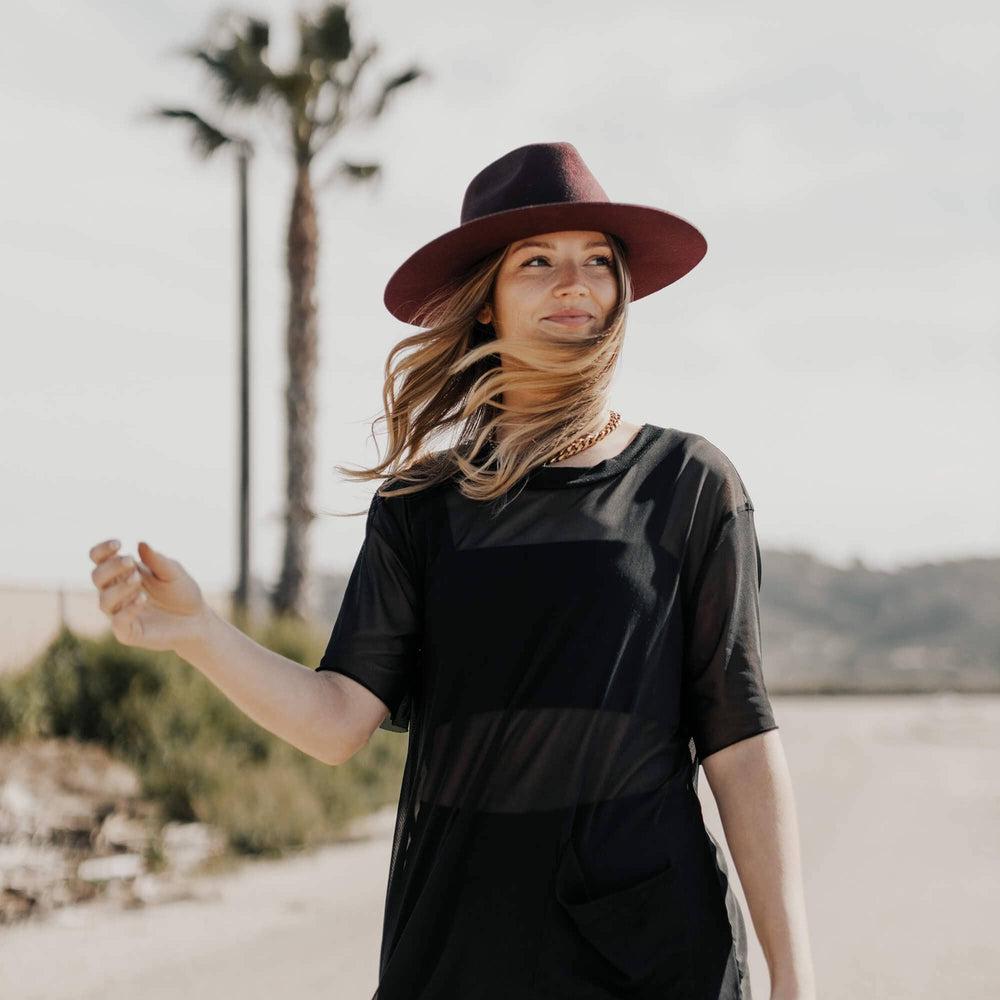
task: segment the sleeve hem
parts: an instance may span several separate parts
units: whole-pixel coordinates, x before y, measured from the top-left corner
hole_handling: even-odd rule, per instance
[[[392,713],[398,709],[398,705],[394,705],[386,700],[385,694],[374,687],[372,681],[363,674],[346,665],[329,663],[325,665],[322,661],[316,669],[317,671],[328,670],[342,674],[354,680],[363,686],[385,704],[388,711]]]
[[[778,724],[775,722],[762,727],[759,727],[735,737],[727,739],[727,741],[713,747],[704,753],[696,746],[699,760],[703,762],[709,757],[723,749],[734,744],[750,738],[779,728]]]

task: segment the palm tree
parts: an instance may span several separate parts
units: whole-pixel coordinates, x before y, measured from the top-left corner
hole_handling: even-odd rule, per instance
[[[272,66],[267,55],[270,31],[268,21],[227,10],[215,18],[207,42],[181,51],[205,67],[222,109],[258,114],[281,126],[294,162],[294,184],[286,238],[286,262],[289,284],[286,342],[288,373],[286,392],[286,485],[285,536],[280,580],[268,595],[274,615],[306,618],[305,585],[308,575],[307,533],[315,514],[311,505],[314,460],[315,378],[317,363],[317,313],[315,289],[319,240],[314,191],[335,183],[356,184],[380,180],[382,164],[339,159],[316,188],[311,175],[316,158],[348,124],[378,120],[395,91],[429,73],[416,65],[381,80],[373,97],[361,99],[358,86],[364,71],[380,50],[374,41],[359,50],[352,36],[348,3],[329,3],[313,14],[296,13],[299,50],[293,66],[281,71]],[[185,118],[192,123],[196,146],[206,157],[233,139],[223,130],[188,109],[159,109],[160,116]]]

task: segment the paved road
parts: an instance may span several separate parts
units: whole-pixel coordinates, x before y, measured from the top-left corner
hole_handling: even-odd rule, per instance
[[[806,869],[806,892],[822,1000],[993,1000],[1000,980],[1000,955],[992,919],[1000,883],[1000,696],[935,695],[907,697],[775,698],[774,705],[795,782]],[[0,930],[0,996],[30,1000],[210,1000],[219,998],[309,1000],[368,1000],[374,990],[390,827],[381,823],[382,836],[278,862],[257,862],[234,874],[207,878],[199,885],[206,898],[130,911],[92,905],[61,912],[59,919]],[[767,1000],[767,971],[751,932],[751,977],[756,1000]],[[706,780],[699,783],[707,819],[717,837],[722,834]]]

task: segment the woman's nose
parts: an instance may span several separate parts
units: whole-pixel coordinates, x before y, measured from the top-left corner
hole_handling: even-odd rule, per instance
[[[588,288],[587,273],[583,267],[573,264],[566,264],[557,269],[555,273],[555,285],[557,289],[565,289]]]

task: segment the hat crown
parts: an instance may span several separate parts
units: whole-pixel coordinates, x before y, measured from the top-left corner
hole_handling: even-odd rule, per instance
[[[529,144],[516,148],[488,165],[475,176],[467,187],[461,210],[461,224],[495,213],[542,204],[585,202],[609,202],[608,196],[584,162],[576,148],[567,142]]]

